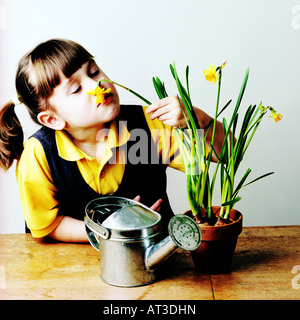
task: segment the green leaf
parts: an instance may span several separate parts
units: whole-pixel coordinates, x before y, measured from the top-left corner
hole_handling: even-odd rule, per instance
[[[154,78],[154,76],[152,79],[154,87],[159,98],[160,99],[164,98],[165,97],[164,92],[163,86],[159,78],[158,77]]]
[[[260,111],[259,108],[260,107],[254,106],[254,110],[253,111],[255,110],[254,114],[252,116],[249,122],[247,130],[248,132],[248,130],[251,126],[253,122],[257,116],[258,112]]]
[[[186,69],[186,80],[187,90],[188,96],[190,96],[189,83],[189,66],[187,66]]]
[[[156,78],[156,82],[158,86],[161,93],[163,99],[164,98],[168,96],[168,94],[166,92],[164,83],[162,82],[161,81],[157,76]]]
[[[239,108],[245,91],[249,75],[249,68],[247,68],[241,88],[239,94],[236,104],[235,108],[232,115],[232,116],[228,127],[230,131],[231,129],[231,127],[235,119]]]
[[[232,199],[229,201],[222,203],[221,206],[225,206],[223,207],[230,205],[232,205],[236,203],[241,200],[241,197],[237,197],[233,199]]]
[[[228,127],[227,122],[225,118],[223,118],[223,129],[225,134],[226,140],[224,138],[225,148],[225,153],[227,153],[227,164],[231,163],[230,162],[231,150],[231,146],[229,132],[230,131]]]
[[[232,101],[232,99],[227,102],[227,103],[221,110],[217,115],[217,118],[221,115],[223,111],[227,108]]]
[[[211,149],[212,147],[214,151],[216,156],[218,159],[218,163],[220,164],[223,171],[221,173],[222,177],[220,178],[223,180],[221,184],[221,186],[223,186],[225,182],[228,181],[229,185],[232,191],[233,187],[233,181],[232,181],[230,176],[223,162],[216,152],[213,146],[211,144]],[[225,180],[225,177],[226,176],[227,180]],[[224,172],[226,175],[224,177]]]
[[[242,178],[241,179],[239,183],[235,189],[233,193],[233,196],[236,196],[237,195],[239,191],[242,187],[245,181],[251,172],[251,170],[249,167],[246,172]]]
[[[240,106],[243,95],[245,91],[245,90],[249,75],[249,68],[247,68],[242,85],[240,91],[236,104],[236,105],[234,110],[230,121],[227,130],[226,130],[224,139],[220,155],[222,159],[225,154],[225,153],[227,145],[227,136],[228,136],[232,126],[234,123],[238,123],[236,119],[238,115],[238,110]],[[239,148],[238,143],[238,139],[234,147],[236,151],[236,149]]]
[[[255,179],[251,181],[242,187],[245,187],[259,180],[268,176],[272,174],[274,174],[274,172],[270,172],[268,173],[263,175],[258,177],[258,178]]]

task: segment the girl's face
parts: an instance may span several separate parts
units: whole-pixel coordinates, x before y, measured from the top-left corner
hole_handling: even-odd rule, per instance
[[[65,122],[65,129],[71,131],[75,129],[102,128],[108,122],[113,120],[118,114],[120,109],[119,98],[117,91],[113,84],[106,82],[102,82],[101,85],[106,88],[111,88],[110,92],[105,94],[105,102],[101,104],[96,105],[96,96],[87,95],[88,90],[97,88],[98,80],[103,79],[108,79],[102,70],[97,65],[94,60],[90,60],[79,69],[69,78],[67,78],[63,75],[61,75],[61,82],[54,90],[52,95],[48,100],[49,104],[54,107],[56,115]]]

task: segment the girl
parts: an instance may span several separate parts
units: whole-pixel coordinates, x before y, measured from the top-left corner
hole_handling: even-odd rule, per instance
[[[49,236],[60,241],[75,242],[87,242],[87,238],[83,219],[85,206],[91,200],[104,195],[114,195],[134,199],[161,211],[163,229],[167,230],[167,223],[173,214],[166,193],[166,169],[168,165],[183,171],[183,165],[178,163],[179,152],[172,134],[172,127],[185,126],[185,121],[177,97],[165,98],[145,109],[140,106],[120,106],[118,94],[114,85],[104,81],[99,89],[102,100],[99,104],[97,90],[89,91],[97,86],[98,80],[108,78],[94,61],[93,56],[81,46],[73,41],[61,39],[53,39],[39,45],[21,59],[16,75],[16,85],[17,97],[5,105],[0,112],[0,164],[6,170],[17,160],[16,174],[22,207],[27,225],[35,238]],[[19,104],[25,104],[33,121],[39,124],[43,127],[26,141],[23,147],[23,134],[21,126],[13,108]],[[207,128],[212,119],[201,110],[194,108],[202,128]],[[216,139],[221,146],[223,135],[222,124],[217,123]],[[135,129],[143,130],[143,144],[138,144]],[[159,135],[157,129],[164,130],[163,137]],[[133,161],[132,154],[137,154],[135,159],[143,161]],[[138,156],[138,151],[143,152],[143,157]]]

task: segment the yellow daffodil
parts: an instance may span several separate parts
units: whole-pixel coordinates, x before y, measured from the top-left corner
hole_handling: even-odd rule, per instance
[[[94,89],[91,89],[86,93],[90,95],[95,95],[97,96],[96,100],[96,104],[103,103],[105,102],[105,98],[104,95],[105,93],[109,93],[111,90],[110,88],[106,89],[103,86],[102,88],[98,86]]]
[[[281,114],[276,112],[273,108],[270,107],[270,111],[272,112],[272,116],[268,116],[271,118],[272,118],[273,122],[277,122],[281,120],[282,119],[282,115]]]
[[[209,66],[208,70],[203,71],[204,75],[205,75],[205,79],[210,82],[214,81],[215,84],[218,78],[218,76],[216,72],[216,68],[214,65],[212,68],[210,63]]]

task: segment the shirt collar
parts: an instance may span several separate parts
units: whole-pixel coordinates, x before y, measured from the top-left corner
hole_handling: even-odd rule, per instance
[[[64,131],[56,131],[55,134],[58,151],[60,157],[68,161],[77,161],[85,158],[90,159],[94,159],[89,156],[83,151],[76,146],[67,132],[63,130]],[[129,140],[130,134],[124,122],[122,121],[118,122],[120,128],[118,128],[115,120],[110,123],[110,125],[106,149],[110,149],[122,146]]]

